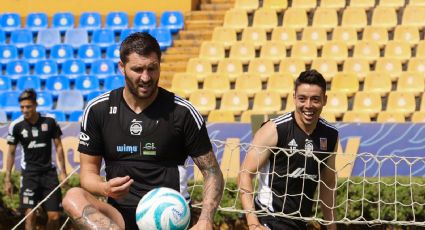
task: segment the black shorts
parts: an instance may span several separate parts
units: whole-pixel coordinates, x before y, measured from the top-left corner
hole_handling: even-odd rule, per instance
[[[42,172],[27,172],[23,171],[21,177],[20,202],[20,207],[24,210],[30,208],[34,208],[41,200],[45,199],[50,192],[56,188],[59,184],[57,173],[55,168],[50,169],[50,170]],[[61,189],[57,189],[50,197],[50,198],[43,203],[42,206],[45,211],[61,211],[61,202],[62,198]]]
[[[281,217],[277,217],[269,215],[270,216],[259,216],[258,218],[261,224],[268,227],[269,229],[274,230],[278,230],[282,229],[289,230],[307,230],[307,222],[306,222],[299,220],[292,219]],[[258,202],[254,202],[256,209],[257,210],[263,209],[256,203]]]

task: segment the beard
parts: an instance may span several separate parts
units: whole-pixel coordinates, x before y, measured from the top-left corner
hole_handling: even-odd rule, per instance
[[[135,98],[140,99],[147,99],[153,96],[154,95],[158,88],[158,80],[151,80],[147,82],[139,82],[139,84],[136,83],[130,80],[130,79],[126,74],[125,77],[126,85],[129,90],[129,91]],[[139,90],[141,88],[145,89],[146,92],[144,93]]]

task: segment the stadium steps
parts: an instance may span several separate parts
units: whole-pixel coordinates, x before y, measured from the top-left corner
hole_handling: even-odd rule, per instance
[[[161,71],[161,77],[159,79],[159,83],[158,81],[159,86],[160,86],[168,90],[172,89],[171,88],[171,84],[173,77],[176,72]]]
[[[161,66],[161,70],[167,72],[184,72],[186,69],[186,62],[176,62],[170,63],[166,62],[168,63],[162,63]]]
[[[181,40],[177,39],[173,41],[173,47],[184,47],[189,46],[196,47],[200,47],[200,45],[201,45],[203,41],[198,40],[194,40],[188,39],[190,40],[185,39],[187,40]]]
[[[165,54],[183,54],[181,53],[188,54],[197,55],[199,53],[199,49],[201,49],[197,46],[183,46],[179,47],[171,47],[166,50]]]
[[[211,39],[212,35],[212,31],[210,30],[184,30],[179,33],[180,39],[193,39],[207,40]],[[221,21],[220,24],[221,26]]]
[[[171,62],[187,61],[191,58],[198,55],[186,54],[170,54],[164,53],[162,57],[162,60],[164,63]]]
[[[224,16],[226,11],[189,11],[191,12],[187,12],[185,15],[186,20],[224,20]]]
[[[212,31],[215,27],[220,26],[223,24],[223,20],[195,20],[187,22],[186,22],[185,26],[187,30],[203,30],[203,31],[207,30]]]
[[[227,10],[233,7],[234,5],[233,1],[232,3],[222,2],[224,3],[201,3],[201,7],[200,8],[201,10],[210,11],[218,11]]]

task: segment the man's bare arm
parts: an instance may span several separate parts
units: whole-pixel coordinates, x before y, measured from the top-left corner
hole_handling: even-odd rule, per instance
[[[10,182],[11,180],[11,172],[14,164],[16,148],[16,145],[9,145],[7,155],[6,169],[5,176],[5,182]]]
[[[60,138],[54,138],[54,142],[57,156],[57,163],[61,174],[66,176],[67,175],[65,163],[65,159],[64,155],[63,146]]]
[[[221,200],[222,195],[224,186],[224,182],[223,175],[220,168],[214,153],[211,151],[206,154],[198,157],[194,157],[193,160],[200,170],[203,175],[204,179],[204,183],[203,202],[202,211],[199,220],[207,220],[213,223],[213,218]]]

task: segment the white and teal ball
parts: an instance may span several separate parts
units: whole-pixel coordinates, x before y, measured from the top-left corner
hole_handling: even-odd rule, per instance
[[[161,187],[149,191],[139,202],[136,211],[136,221],[140,230],[183,230],[188,228],[190,221],[190,209],[184,197],[178,192],[169,188]]]

